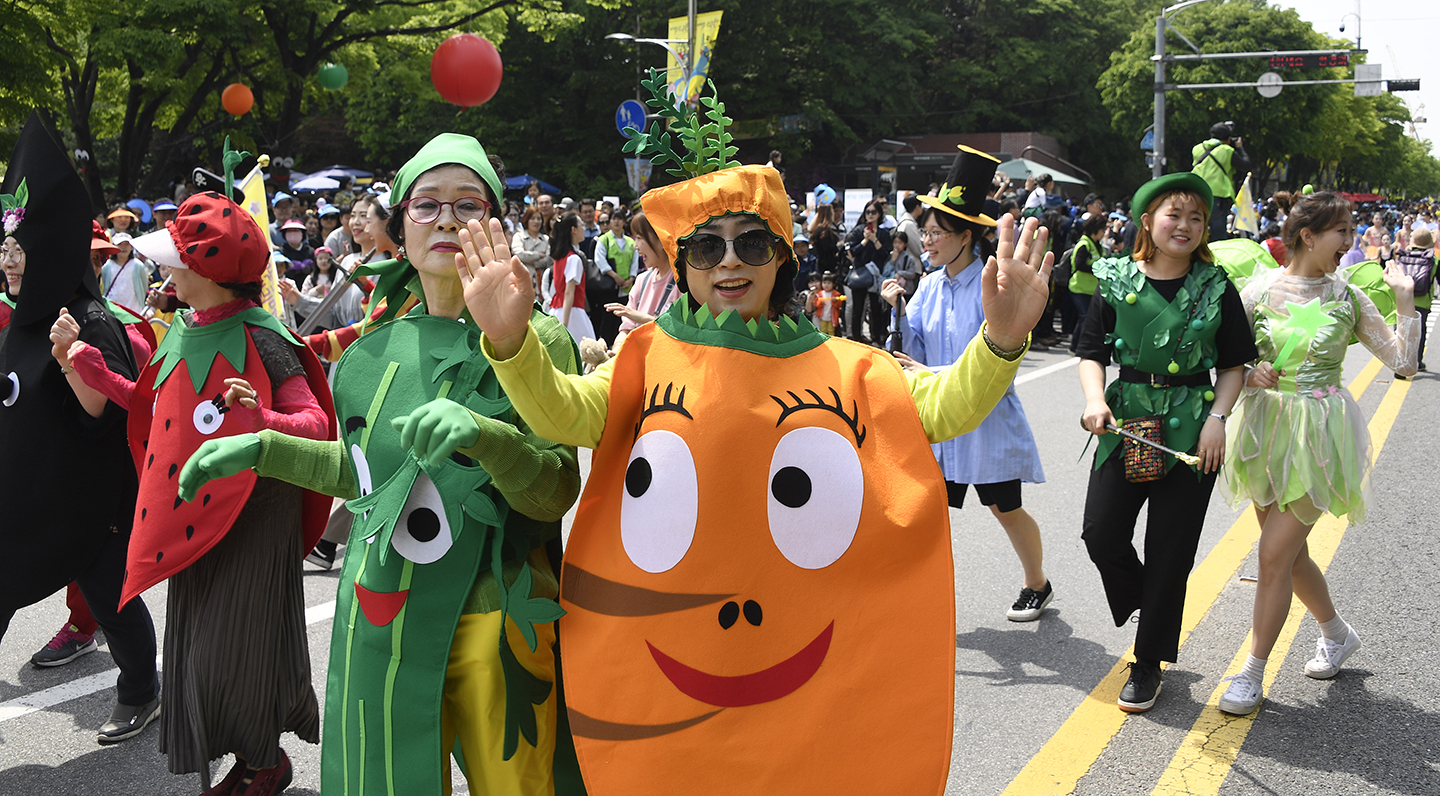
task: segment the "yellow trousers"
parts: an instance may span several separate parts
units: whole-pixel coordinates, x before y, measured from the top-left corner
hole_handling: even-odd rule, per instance
[[[462,614],[450,652],[441,715],[442,749],[446,750],[441,778],[446,796],[451,793],[450,754],[458,737],[465,764],[466,776],[471,793],[493,796],[553,796],[554,790],[552,767],[556,739],[557,703],[554,689],[544,704],[531,708],[537,712],[538,735],[536,747],[521,737],[515,755],[508,761],[502,760],[505,712],[504,679],[498,652],[500,610],[484,614]],[[533,654],[513,622],[506,621],[506,637],[522,666],[540,678],[555,682],[554,644],[556,636],[554,623],[536,626],[538,645]]]

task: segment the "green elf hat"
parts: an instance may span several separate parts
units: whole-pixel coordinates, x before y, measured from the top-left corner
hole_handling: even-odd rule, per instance
[[[1195,172],[1184,171],[1166,175],[1146,183],[1136,190],[1133,196],[1131,206],[1132,218],[1138,219],[1141,214],[1149,213],[1153,202],[1172,192],[1183,191],[1195,194],[1200,197],[1205,208],[1213,207],[1213,191],[1205,180]]]
[[[455,164],[469,168],[479,176],[490,190],[492,203],[501,202],[503,195],[501,181],[485,150],[475,137],[454,133],[443,133],[433,138],[399,169],[391,186],[391,209],[406,199],[416,180],[424,173],[439,166]],[[354,270],[351,280],[363,275],[375,276],[377,284],[372,294],[376,301],[384,299],[387,307],[379,320],[383,322],[394,318],[411,293],[423,297],[416,270],[407,259],[402,258],[359,266]]]
[[[982,212],[989,193],[999,160],[983,152],[964,145],[958,145],[959,152],[937,197],[920,196],[918,200],[927,205],[972,223],[992,227],[997,226],[997,221]]]

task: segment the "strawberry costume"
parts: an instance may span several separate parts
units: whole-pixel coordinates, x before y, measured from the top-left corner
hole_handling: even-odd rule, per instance
[[[200,772],[203,786],[209,788],[209,761],[232,752],[240,762],[227,780],[254,779],[250,792],[279,792],[290,779],[290,764],[279,744],[280,733],[288,731],[313,744],[319,741],[319,711],[312,685],[305,625],[301,561],[324,528],[330,499],[282,482],[245,473],[210,483],[190,503],[179,499],[177,472],[204,439],[272,428],[312,439],[334,439],[335,423],[321,366],[310,350],[252,299],[270,255],[264,234],[245,210],[215,191],[187,198],[168,227],[135,240],[136,248],[173,269],[182,293],[209,279],[236,297],[216,304],[189,299],[196,309],[180,313],[135,383],[116,378],[84,350],[73,358],[85,381],[116,402],[130,405],[130,442],[140,482],[122,602],[169,578],[160,746],[172,773]],[[234,400],[226,404],[227,380],[239,378],[250,385],[254,401]]]

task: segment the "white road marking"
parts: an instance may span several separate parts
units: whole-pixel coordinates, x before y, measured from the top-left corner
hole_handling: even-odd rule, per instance
[[[1017,376],[1013,383],[1018,386],[1025,383],[1077,365],[1081,360],[1077,357],[1072,356],[1064,360],[1047,366],[1032,372]]]
[[[0,704],[0,723],[36,712],[108,689],[113,688],[119,673],[118,667],[10,699]],[[336,605],[335,600],[305,609],[306,626],[332,619]],[[156,658],[157,671],[160,666],[160,658]]]

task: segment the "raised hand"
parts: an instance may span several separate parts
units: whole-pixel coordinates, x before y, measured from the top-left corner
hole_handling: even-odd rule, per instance
[[[78,340],[80,329],[79,325],[66,309],[62,307],[59,311],[57,319],[53,325],[49,337],[52,343],[52,355],[62,367],[70,367],[69,351],[73,343]]]
[[[987,334],[992,342],[1004,351],[1018,349],[1039,320],[1049,297],[1049,280],[1055,254],[1045,251],[1049,231],[1039,225],[1038,219],[1027,219],[1022,230],[1017,234],[1013,217],[1006,214],[999,221],[997,254],[989,259],[982,273],[982,297],[986,321]]]
[[[534,285],[529,271],[518,258],[511,256],[500,220],[491,218],[488,238],[479,220],[472,220],[459,233],[462,252],[456,255],[456,265],[464,293],[466,305],[477,324],[490,340],[499,358],[508,359],[518,352],[525,336],[534,299]],[[492,249],[491,240],[498,242]]]
[[[1414,297],[1414,279],[1407,274],[1397,260],[1392,259],[1384,268],[1383,277],[1385,284],[1393,290],[1398,298],[1403,296]]]
[[[227,388],[223,398],[226,406],[233,406],[238,402],[242,408],[253,409],[259,407],[258,393],[246,379],[235,377],[225,379],[223,383]]]

